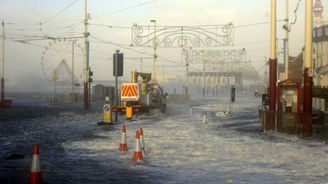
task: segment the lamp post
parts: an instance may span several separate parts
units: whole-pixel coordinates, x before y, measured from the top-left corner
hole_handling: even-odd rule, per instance
[[[88,38],[89,34],[88,29],[88,21],[87,4],[87,0],[85,0],[84,3],[84,37],[85,41],[84,56],[84,112],[88,112],[90,110],[90,106],[89,89],[89,82],[90,84],[89,77],[89,43]]]
[[[72,85],[71,83],[72,87],[72,103],[74,102],[75,96],[75,86],[74,71],[74,50],[75,40],[73,40],[72,43],[72,74],[71,78],[73,79],[71,79]]]
[[[244,48],[242,49],[243,53],[243,58],[244,56],[243,61],[246,62],[246,49]]]
[[[269,107],[269,111],[273,112],[275,111],[276,101],[276,81],[277,69],[276,62],[277,64],[276,53],[276,7],[276,0],[271,0],[271,33],[270,38],[271,36],[271,43],[270,41],[271,46],[269,64]]]
[[[165,66],[163,64],[162,69],[162,81],[164,84],[165,79],[164,68]]]
[[[156,20],[151,20],[150,22],[154,23],[154,38],[153,42],[154,48],[154,52],[153,56],[154,55],[153,70],[153,82],[156,83],[157,83],[156,71],[156,67],[157,53],[156,55],[157,47],[156,49],[157,45],[156,30]]]
[[[203,54],[203,99],[205,96],[205,65],[206,61],[204,59],[204,51]]]
[[[5,53],[5,25],[3,20],[2,22],[2,49],[2,54],[1,63],[2,61],[1,65],[2,69],[0,72],[1,72],[0,78],[1,76],[1,83],[0,81],[1,85],[0,87],[1,89],[1,98],[0,102],[3,101],[4,101],[4,82],[5,84],[4,77],[4,71],[5,73],[4,69],[5,65],[4,66],[5,60],[5,55],[4,57]]]
[[[185,88],[185,94],[188,95],[188,91],[189,77],[189,61],[190,55],[189,55],[190,53],[187,48],[183,48],[182,51],[182,56],[184,53],[185,57],[186,65],[185,64],[186,68],[186,73]],[[192,47],[189,47],[190,52],[192,49]]]
[[[286,23],[285,27],[286,31],[285,46],[285,80],[287,80],[289,76],[288,77],[289,63],[289,0],[286,0]]]
[[[53,70],[53,74],[52,78],[54,82],[54,94],[55,104],[57,100],[56,101],[57,95],[57,88],[56,84],[57,86],[56,82],[59,78],[58,75],[57,70]]]
[[[303,127],[304,125],[303,137],[307,137],[311,136],[312,132],[312,92],[313,82],[312,61],[312,28],[313,24],[312,15],[313,17],[312,11],[313,1],[311,0],[306,0],[305,3],[305,53],[304,51],[305,59],[304,79],[303,96],[303,112],[304,122]]]

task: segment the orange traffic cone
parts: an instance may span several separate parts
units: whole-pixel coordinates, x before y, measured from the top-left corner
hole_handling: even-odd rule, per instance
[[[144,129],[140,128],[140,136],[141,150],[143,155],[145,155],[145,144],[143,134],[143,130]]]
[[[29,183],[32,184],[41,184],[42,182],[42,178],[40,170],[39,152],[39,145],[37,144],[35,144],[33,148],[33,153],[32,164],[31,168],[30,179]]]
[[[119,146],[119,151],[121,152],[125,152],[129,149],[127,147],[126,132],[126,127],[127,126],[123,125],[122,130],[122,137],[121,142]]]
[[[133,161],[138,164],[142,163],[143,161],[143,156],[141,151],[140,142],[140,136],[139,131],[136,131],[136,144],[135,151],[133,157]]]

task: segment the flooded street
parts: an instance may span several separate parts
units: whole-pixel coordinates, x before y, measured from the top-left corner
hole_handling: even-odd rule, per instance
[[[321,183],[327,180],[328,158],[327,154],[328,148],[324,143],[317,141],[303,140],[290,135],[279,134],[275,136],[272,134],[264,135],[256,113],[259,98],[247,95],[239,95],[237,100],[233,107],[233,112],[231,116],[225,116],[220,113],[226,110],[227,104],[226,99],[196,99],[187,104],[168,104],[168,113],[153,115],[139,115],[137,121],[126,122],[128,153],[119,153],[118,148],[121,138],[122,121],[118,124],[107,127],[95,127],[96,123],[101,120],[101,113],[92,113],[84,114],[70,111],[64,108],[55,108],[57,113],[28,119],[10,120],[0,122],[2,127],[0,140],[1,154],[1,170],[0,179],[6,183],[23,183],[27,181],[31,162],[33,144],[38,143],[40,147],[41,172],[46,183],[189,183],[303,183]],[[135,143],[135,131],[142,127],[144,131],[146,152],[143,165],[135,165],[132,160]],[[7,159],[13,153],[24,155],[22,159]],[[208,116],[208,122],[203,124],[203,115],[205,111]],[[191,114],[190,107],[194,108]]]

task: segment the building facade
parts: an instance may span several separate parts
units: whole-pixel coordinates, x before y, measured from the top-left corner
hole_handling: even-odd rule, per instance
[[[313,68],[313,78],[314,86],[317,88],[323,89],[321,91],[328,89],[328,25],[323,24],[321,27],[314,28],[313,35],[313,64],[312,62]],[[316,95],[315,93],[313,101],[313,107],[317,109],[328,111],[328,99],[324,96],[326,95]],[[320,97],[322,98],[317,98]]]

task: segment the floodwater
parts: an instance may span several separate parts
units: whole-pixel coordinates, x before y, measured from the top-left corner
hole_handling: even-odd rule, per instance
[[[98,127],[94,125],[102,119],[101,106],[91,113],[84,114],[75,108],[73,110],[69,107],[31,105],[23,100],[16,102],[12,108],[7,110],[1,110],[0,125],[0,179],[1,183],[27,183],[32,157],[33,144],[40,144],[40,155],[41,169],[43,180],[47,183],[163,183],[260,183],[326,183],[328,179],[328,147],[324,142],[313,140],[304,140],[292,135],[270,133],[265,135],[262,131],[258,116],[257,107],[260,103],[260,98],[247,94],[237,94],[235,103],[232,107],[232,114],[228,117],[224,112],[228,110],[227,95],[203,99],[198,98],[186,103],[174,103],[168,104],[168,113],[161,114],[140,115],[130,122],[125,122],[122,116],[117,124],[107,127]],[[143,127],[146,150],[143,165],[135,165],[132,161],[135,143],[135,131]],[[122,123],[126,123],[127,131],[127,141],[129,149],[127,153],[119,153],[118,148],[121,138],[121,131]],[[13,153],[22,157],[15,159],[9,158]],[[207,122],[203,124],[203,116],[206,112]]]

